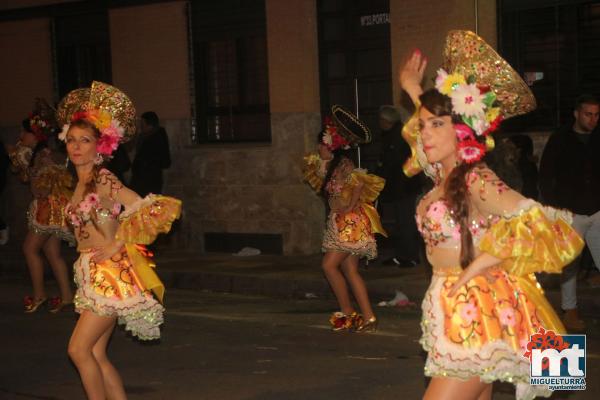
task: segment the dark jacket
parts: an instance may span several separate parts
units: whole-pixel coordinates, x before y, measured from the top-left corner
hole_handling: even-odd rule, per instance
[[[171,162],[168,137],[164,128],[160,127],[151,132],[140,136],[138,141],[136,153],[132,167],[132,173],[131,188],[143,197],[150,193],[161,194],[163,182],[162,170],[170,167]]]
[[[600,209],[600,173],[597,160],[593,158],[598,158],[599,132],[595,131],[590,134],[590,141],[587,145],[581,140],[573,129],[571,124],[558,130],[551,135],[544,149],[540,165],[539,178],[540,190],[543,202],[553,207],[564,208],[579,214],[591,214]]]
[[[386,183],[382,193],[383,200],[391,201],[395,201],[405,197],[414,196],[420,193],[422,182],[419,176],[410,178],[405,175],[402,168],[404,163],[411,155],[411,151],[407,142],[402,138],[401,133],[403,125],[399,122],[388,131],[382,131],[382,149],[377,174],[386,179]]]

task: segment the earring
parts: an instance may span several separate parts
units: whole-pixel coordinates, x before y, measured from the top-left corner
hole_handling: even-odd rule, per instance
[[[69,157],[67,156],[65,163],[65,168],[68,168],[69,164]]]
[[[98,165],[102,164],[103,160],[102,155],[101,157],[100,153],[97,153],[97,154],[94,160],[94,164],[97,165]]]

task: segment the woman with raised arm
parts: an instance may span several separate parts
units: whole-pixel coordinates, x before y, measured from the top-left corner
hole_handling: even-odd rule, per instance
[[[120,144],[130,139],[135,132],[135,110],[129,98],[118,89],[100,82],[93,82],[91,88],[73,90],[59,104],[57,118],[64,126],[59,138],[65,141],[69,158],[77,173],[77,183],[71,200],[66,209],[67,218],[74,230],[80,256],[74,265],[76,285],[75,308],[80,315],[68,345],[68,352],[79,372],[88,399],[126,399],[125,391],[119,374],[107,357],[106,348],[116,323],[123,324],[132,335],[142,340],[158,339],[160,335],[159,325],[164,321],[162,301],[164,287],[153,270],[154,265],[144,245],[152,243],[158,234],[169,232],[172,222],[180,216],[181,201],[170,197],[150,195],[142,199],[134,192],[127,188],[110,172],[102,167]]]
[[[325,120],[325,129],[318,136],[318,154],[307,155],[304,178],[314,190],[325,198],[330,209],[322,244],[323,257],[322,268],[338,302],[341,310],[332,314],[329,320],[333,331],[374,332],[377,328],[377,321],[370,303],[366,286],[358,270],[360,256],[371,260],[377,256],[375,233],[386,235],[381,225],[380,218],[373,204],[384,186],[384,179],[356,167],[352,159],[351,144],[366,143],[370,141],[370,131],[356,116],[339,106],[332,106],[332,117]],[[348,287],[349,285],[362,313],[357,313],[352,303]]]
[[[560,320],[546,299],[533,272],[557,273],[578,255],[584,243],[571,226],[574,217],[568,212],[549,208],[523,197],[503,183],[485,164],[483,156],[495,146],[492,136],[502,119],[529,112],[535,108],[535,99],[517,73],[480,38],[472,32],[452,31],[448,35],[444,56],[444,68],[438,71],[434,88],[423,92],[420,85],[427,61],[417,50],[400,70],[400,82],[415,104],[417,111],[402,131],[413,150],[413,156],[405,165],[405,174],[414,175],[422,169],[435,181],[435,186],[419,203],[416,211],[417,225],[426,243],[428,258],[433,267],[432,281],[424,297],[421,344],[428,354],[424,373],[432,378],[423,398],[439,400],[444,399],[477,400],[491,399],[493,380],[515,383],[517,400],[551,395],[547,387],[529,385],[530,361],[524,357],[530,337],[542,328],[557,333],[565,333]]]
[[[72,193],[72,178],[65,166],[65,154],[58,151],[52,138],[56,139],[56,125],[52,108],[42,99],[37,98],[33,111],[22,123],[22,129],[18,143],[8,150],[13,172],[17,173],[22,182],[29,183],[33,199],[30,204],[27,214],[28,230],[22,245],[32,285],[33,293],[24,297],[24,313],[34,313],[47,303],[51,313],[56,313],[73,304],[73,294],[67,265],[61,254],[61,239],[73,243],[74,238],[65,222],[64,209]],[[49,262],[61,295],[48,298],[44,282],[44,260],[42,253]]]

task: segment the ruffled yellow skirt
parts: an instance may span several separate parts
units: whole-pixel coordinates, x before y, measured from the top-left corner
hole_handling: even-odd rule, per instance
[[[552,392],[541,386],[529,386],[529,360],[523,356],[524,350],[532,334],[537,332],[540,327],[564,334],[564,327],[548,302],[534,276],[518,277],[509,276],[504,270],[499,269],[493,272],[496,279],[493,283],[481,276],[473,279],[452,298],[447,296],[452,283],[456,281],[460,268],[450,270],[434,272],[431,284],[426,293],[422,306],[423,314],[421,323],[423,334],[420,342],[428,354],[425,369],[426,376],[440,376],[467,379],[477,375],[484,382],[501,381],[510,382],[516,385],[516,398],[521,400],[550,396]]]
[[[361,205],[351,212],[343,214],[332,212],[329,215],[322,244],[322,252],[332,251],[345,252],[369,259],[377,258],[377,248],[371,221]]]
[[[64,213],[64,209],[69,200],[65,197],[59,196],[47,196],[49,197],[34,199],[30,204],[27,215],[28,223],[30,230],[38,234],[47,234],[56,236],[63,240],[73,243],[75,242],[74,237],[66,224],[66,219]]]
[[[74,302],[76,311],[80,313],[87,310],[103,316],[117,316],[119,324],[125,325],[125,329],[129,331],[135,336],[143,340],[151,340],[160,338],[159,326],[163,323],[163,316],[164,308],[144,286],[133,269],[127,253],[124,248],[110,259],[99,263],[91,262],[92,250],[82,251],[74,266],[77,289]]]

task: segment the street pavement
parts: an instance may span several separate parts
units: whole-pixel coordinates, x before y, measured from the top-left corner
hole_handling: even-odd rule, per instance
[[[130,399],[300,400],[399,399],[420,399],[427,384],[423,376],[424,355],[418,343],[420,313],[418,308],[376,308],[381,329],[375,334],[332,333],[327,327],[328,314],[336,309],[335,301],[327,298],[307,299],[281,298],[172,288],[167,291],[166,305],[167,313],[161,341],[156,343],[141,343],[128,337],[121,328],[116,330],[109,348],[109,355],[121,373]],[[2,347],[0,370],[0,399],[85,399],[77,374],[66,354],[66,346],[76,318],[72,310],[53,315],[43,310],[31,315],[22,313],[21,297],[29,290],[27,281],[18,277],[5,277],[0,280],[0,336]],[[584,392],[556,392],[555,399],[596,399],[600,394],[600,384],[593,378],[599,376],[600,331],[597,319],[589,318],[587,373],[588,389]],[[494,400],[514,399],[512,385],[496,385]],[[49,293],[56,289],[49,283]]]

